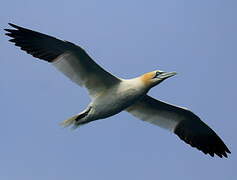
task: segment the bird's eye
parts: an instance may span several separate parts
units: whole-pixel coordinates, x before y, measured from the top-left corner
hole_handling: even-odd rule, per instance
[[[156,76],[158,76],[162,73],[158,71],[157,71],[156,74]]]
[[[158,77],[161,73],[162,75],[162,72],[158,71],[157,70],[154,78]]]

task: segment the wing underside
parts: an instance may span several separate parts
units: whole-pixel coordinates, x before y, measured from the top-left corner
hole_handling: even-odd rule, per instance
[[[201,122],[200,118],[190,111],[184,108],[174,106],[157,100],[147,95],[144,98],[126,110],[129,111],[128,112],[142,120],[150,122],[163,128],[168,129],[173,132],[181,139],[192,146],[200,150],[204,153],[213,156],[215,154],[221,157],[227,157],[227,153],[231,153],[227,147],[217,134],[209,127],[202,121]]]
[[[87,53],[80,47],[74,44],[67,41],[60,40],[56,38],[34,31],[13,24],[9,24],[16,29],[4,29],[7,31],[6,35],[12,38],[8,41],[12,42],[23,50],[30,54],[34,57],[47,61],[51,63],[60,71],[73,81],[78,84],[87,88],[89,92],[92,97],[105,90],[117,83],[120,82],[120,79],[114,76],[105,70],[91,59]]]

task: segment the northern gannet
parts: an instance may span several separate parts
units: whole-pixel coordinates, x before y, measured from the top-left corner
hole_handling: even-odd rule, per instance
[[[57,39],[53,37],[34,31],[9,23],[14,29],[5,29],[6,35],[12,37],[9,41],[14,43],[29,54],[35,57],[49,62],[74,82],[88,89],[91,101],[86,109],[80,113],[63,122],[63,126],[71,126],[77,127],[95,120],[102,119],[112,116],[122,111],[126,111],[142,120],[149,122],[169,130],[179,136],[179,138],[192,146],[213,157],[215,153],[220,157],[227,157],[227,153],[231,153],[227,147],[217,134],[209,127],[196,115],[188,109],[175,106],[155,99],[146,94],[150,89],[160,83],[164,80],[176,74],[175,72],[166,72],[158,70],[147,73],[139,77],[127,80],[116,77],[105,70],[93,61],[85,51],[80,47],[70,42]]]

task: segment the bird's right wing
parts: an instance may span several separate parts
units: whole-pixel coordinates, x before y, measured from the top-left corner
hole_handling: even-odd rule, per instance
[[[117,83],[121,81],[120,80],[102,68],[92,60],[86,52],[80,47],[74,44],[67,41],[63,41],[47,35],[34,31],[13,24],[9,24],[16,29],[5,29],[8,33],[5,34],[12,37],[9,41],[13,42],[23,50],[35,57],[49,62],[53,64],[57,69],[63,73],[68,77],[74,82],[78,84],[87,88],[91,96],[93,97]]]
[[[184,108],[179,107],[162,102],[155,99],[147,95],[145,97],[127,109],[128,112],[137,117],[143,120],[154,124],[169,130],[173,132],[180,137],[180,138],[193,147],[195,147],[202,151],[206,154],[209,153],[212,157],[215,154],[220,157],[224,156],[227,157],[226,151],[228,153],[231,153],[223,142],[213,130],[200,120],[200,118],[190,111]]]

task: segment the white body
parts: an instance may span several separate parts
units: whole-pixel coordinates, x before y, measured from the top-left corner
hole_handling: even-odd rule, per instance
[[[167,78],[177,74],[173,72],[169,73],[161,71],[153,71],[136,78],[128,80],[124,80],[116,77],[105,70],[92,60],[89,56],[81,47],[69,42],[60,40],[50,36],[37,32],[13,24],[9,24],[16,29],[5,29],[8,33],[5,34],[12,37],[11,42],[36,58],[42,59],[51,63],[74,82],[81,86],[86,87],[91,98],[91,102],[85,110],[62,123],[63,126],[73,125],[75,127],[99,119],[110,117],[124,110],[141,119],[167,129],[173,132],[186,142],[202,151],[206,154],[209,153],[212,157],[215,154],[221,157],[223,156],[227,157],[226,151],[229,154],[230,152],[223,142],[212,129],[208,127],[205,123],[201,121],[199,117],[187,109],[168,104],[155,99],[147,95],[148,90],[157,85]]]
[[[106,118],[110,116],[112,116],[124,110],[133,104],[144,96],[148,90],[144,85],[139,79],[135,78],[136,79],[126,80],[121,80],[121,82],[113,86],[105,91],[94,98],[93,98],[91,103],[90,104],[91,110],[88,116],[89,119],[94,120]]]

